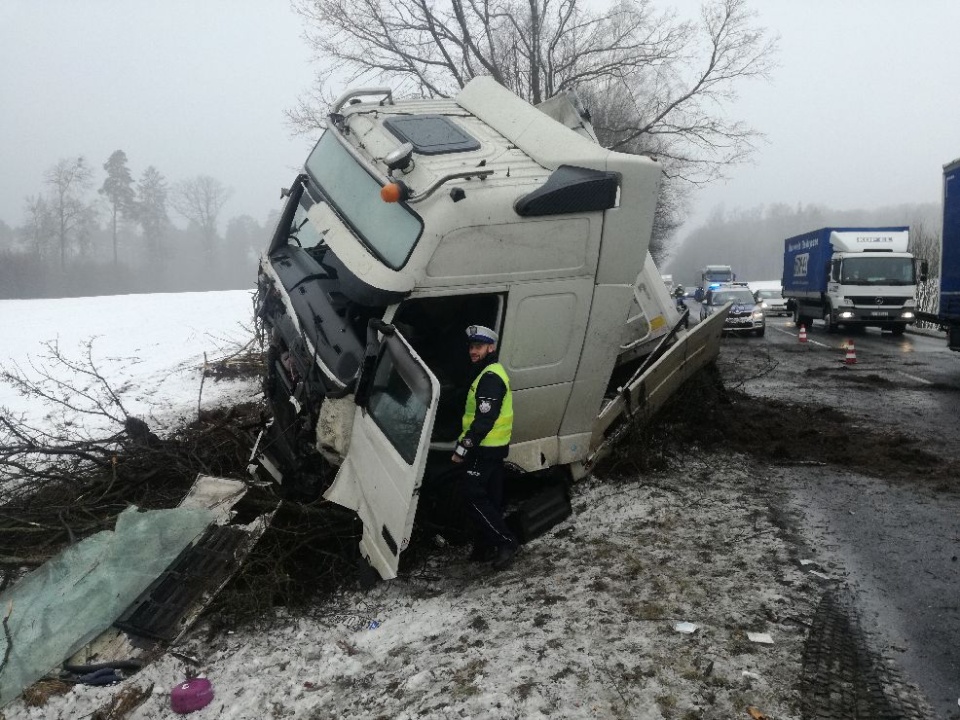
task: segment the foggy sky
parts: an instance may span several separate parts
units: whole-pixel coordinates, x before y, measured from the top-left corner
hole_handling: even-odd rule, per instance
[[[125,150],[135,179],[151,163],[171,182],[201,174],[212,175],[235,191],[222,216],[249,214],[261,222],[279,203],[279,187],[288,185],[304,160],[311,141],[291,138],[282,115],[311,84],[309,52],[300,37],[300,22],[284,0],[1,0],[0,5],[0,218],[12,225],[22,225],[24,196],[44,191],[42,173],[62,158],[84,154],[96,171],[96,187],[102,182],[101,166],[115,149]],[[767,134],[769,143],[759,145],[754,164],[730,169],[731,180],[697,192],[688,231],[720,204],[729,209],[779,202],[854,208],[939,200],[941,164],[960,156],[960,65],[951,55],[960,21],[960,3],[955,0],[752,0],[761,24],[780,35],[780,65],[771,81],[754,80],[740,86],[741,99],[728,112]],[[655,0],[658,7],[675,6],[684,17],[697,14],[697,0]]]
[[[284,0],[1,0],[0,5],[0,218],[12,225],[23,224],[23,197],[45,191],[42,173],[61,158],[84,155],[96,171],[94,191],[103,181],[102,165],[114,150],[124,149],[135,181],[148,165],[153,165],[171,182],[201,174],[213,176],[235,191],[220,217],[249,214],[262,223],[270,210],[280,207],[279,188],[291,184],[311,145],[306,138],[291,139],[282,111],[294,105],[311,80],[308,50],[299,37],[301,25]]]

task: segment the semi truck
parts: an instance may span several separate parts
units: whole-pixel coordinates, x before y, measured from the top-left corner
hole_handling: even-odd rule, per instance
[[[935,321],[942,327],[946,329],[948,345],[951,350],[960,351],[960,158],[943,166],[943,217],[941,237],[939,299]]]
[[[700,279],[700,283],[694,297],[698,302],[702,301],[704,296],[708,290],[719,288],[721,284],[731,283],[737,279],[730,265],[707,265],[701,270]]]
[[[255,310],[266,341],[265,395],[271,413],[251,455],[251,472],[287,489],[314,488],[326,500],[352,510],[362,523],[359,554],[383,579],[394,577],[416,522],[444,507],[436,499],[451,466],[450,456],[459,435],[466,393],[472,379],[464,328],[476,323],[499,333],[499,359],[510,377],[515,422],[507,463],[516,482],[547,475],[565,484],[584,476],[632,420],[652,414],[681,383],[717,357],[724,313],[687,331],[648,250],[662,169],[654,159],[609,151],[598,144],[587,114],[565,95],[534,107],[487,77],[477,77],[451,99],[396,99],[389,87],[350,90],[334,102],[324,130],[290,189],[276,230],[260,262]]]
[[[810,327],[814,319],[823,320],[827,332],[834,332],[839,328],[855,329],[871,326],[900,335],[916,318],[916,287],[918,279],[926,276],[926,263],[919,265],[908,251],[909,228],[905,226],[890,227],[825,227],[785,240],[782,282],[784,298],[797,326]]]

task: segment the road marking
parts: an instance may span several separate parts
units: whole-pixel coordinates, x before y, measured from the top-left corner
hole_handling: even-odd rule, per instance
[[[807,342],[817,345],[824,348],[830,348],[830,346],[809,338],[809,332]],[[787,335],[789,335],[792,337],[798,337],[798,334],[776,327],[772,328]]]
[[[933,382],[898,370],[897,372],[902,375],[910,379],[918,382],[922,384],[931,385],[933,384]]]

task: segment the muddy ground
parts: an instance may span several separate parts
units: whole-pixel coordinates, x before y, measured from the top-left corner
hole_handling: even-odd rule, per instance
[[[635,430],[596,471],[592,479],[574,487],[574,516],[526,546],[515,566],[502,574],[479,574],[460,547],[413,547],[398,580],[361,591],[348,564],[334,562],[317,571],[317,538],[301,531],[312,519],[295,510],[265,538],[246,569],[222,594],[200,627],[169,655],[136,676],[161,688],[196,670],[176,657],[199,658],[200,669],[222,689],[222,717],[258,717],[257,700],[277,717],[631,717],[680,719],[754,717],[806,720],[837,718],[935,718],[925,697],[903,673],[888,644],[873,632],[841,559],[818,551],[789,497],[789,484],[835,473],[872,478],[944,496],[955,494],[958,461],[925,440],[852,411],[749,394],[733,350],[726,348],[718,369],[685,386],[651,426]],[[401,649],[385,654],[329,618],[349,616],[359,608],[405,627]],[[9,706],[6,718],[61,717],[106,703],[110,689],[72,688],[63,701],[56,695],[35,700],[41,707]],[[303,672],[311,685],[357,688],[362,676],[396,689],[391,695],[340,693],[324,697],[324,712],[317,711],[303,689]],[[259,672],[230,711],[229,692],[247,667],[234,661],[240,637],[247,659],[286,649],[275,676],[269,663],[254,662]],[[410,616],[436,602],[452,604],[467,620],[466,626],[444,629],[445,616]],[[170,711],[158,689],[131,718],[160,718]],[[436,678],[431,686],[412,688],[406,678],[412,666]],[[234,437],[241,446],[255,409],[244,408]],[[851,386],[884,386],[884,378],[849,374]],[[506,659],[523,669],[519,677],[498,674]],[[760,359],[750,371],[762,375],[775,365]],[[774,643],[755,642],[748,633],[767,633]],[[484,706],[496,685],[497,711]],[[411,637],[420,623],[432,626],[424,636]],[[677,631],[678,622],[697,626],[691,634]],[[338,660],[317,668],[318,655]]]

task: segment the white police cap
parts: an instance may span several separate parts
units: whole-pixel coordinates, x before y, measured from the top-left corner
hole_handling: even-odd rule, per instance
[[[487,327],[478,325],[472,325],[466,328],[466,334],[470,342],[478,342],[492,344],[498,343],[498,334],[493,330]]]

